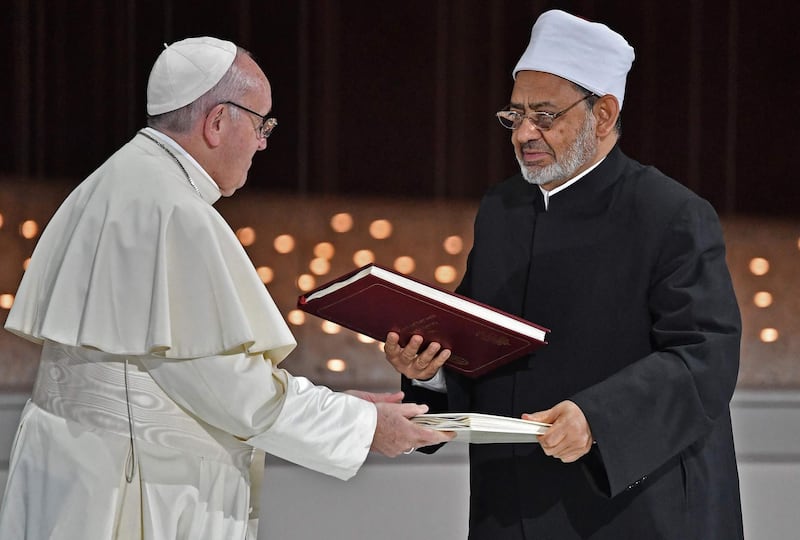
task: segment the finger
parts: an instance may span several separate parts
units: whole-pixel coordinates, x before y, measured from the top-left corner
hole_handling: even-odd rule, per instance
[[[445,437],[445,440],[448,441],[455,439],[457,435],[457,433],[452,431],[437,431],[437,433]]]
[[[409,340],[405,347],[403,347],[402,354],[403,358],[410,362],[416,359],[419,349],[423,342],[423,338],[418,335],[413,335]]]
[[[434,358],[441,349],[441,345],[436,342],[431,342],[423,351],[418,353],[418,359],[425,363],[425,365],[429,364]]]
[[[586,454],[588,450],[582,449],[575,449],[569,451],[557,454],[558,459],[565,463],[571,463],[576,461]]]
[[[384,351],[388,356],[397,357],[401,355],[404,351],[403,347],[400,343],[400,336],[395,332],[389,332],[387,336],[386,340],[384,344]]]
[[[428,410],[428,406],[424,404],[404,403],[400,405],[400,413],[407,418],[411,418],[421,414],[425,414]]]
[[[429,366],[435,368],[436,371],[443,366],[445,362],[449,359],[451,355],[451,351],[448,349],[444,349],[435,357]]]
[[[430,364],[432,359],[419,355],[413,361],[413,367],[423,372]]]
[[[402,360],[408,365],[412,364],[416,361],[417,357],[416,353],[407,345],[402,351],[401,356]]]
[[[551,449],[558,447],[566,439],[566,433],[557,426],[552,426],[543,434],[538,436],[539,441],[542,446]]]
[[[393,393],[378,393],[370,394],[371,398],[371,401],[376,402],[397,403],[401,403],[404,396],[404,392],[397,392]]]
[[[540,445],[545,454],[552,457],[559,458],[564,455],[568,454],[575,450],[575,446],[570,446],[566,444],[549,444],[545,443]]]
[[[522,419],[526,420],[545,423],[553,423],[555,419],[554,415],[552,415],[552,409],[549,410],[536,412],[534,413],[527,413],[522,415]]]
[[[434,430],[429,428],[421,428],[422,430],[421,434],[417,442],[416,448],[444,443],[453,439],[456,435],[454,432]]]
[[[585,454],[591,449],[592,443],[591,438],[581,437],[574,437],[563,441],[559,444],[549,448],[550,455],[558,458],[565,462],[571,462],[577,460]]]
[[[420,379],[428,379],[436,374],[436,373],[449,358],[452,355],[450,349],[441,350],[441,345],[432,343],[423,353],[418,355],[411,367],[416,370],[413,378]],[[431,351],[431,346],[434,349]]]

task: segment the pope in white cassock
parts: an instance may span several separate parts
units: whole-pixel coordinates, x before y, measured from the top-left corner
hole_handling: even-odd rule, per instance
[[[50,221],[35,250],[6,323],[6,329],[42,344],[41,362],[31,399],[24,410],[13,448],[0,521],[1,539],[237,539],[256,538],[258,490],[264,451],[312,469],[344,479],[354,476],[371,448],[388,456],[445,440],[450,436],[414,426],[407,418],[426,411],[424,406],[398,403],[400,396],[347,395],[316,386],[277,367],[297,344],[236,237],[211,204],[243,186],[255,151],[263,150],[276,121],[266,117],[272,106],[268,80],[249,54],[229,42],[211,38],[189,38],[166,47],[153,66],[148,83],[148,125],[73,191]]]

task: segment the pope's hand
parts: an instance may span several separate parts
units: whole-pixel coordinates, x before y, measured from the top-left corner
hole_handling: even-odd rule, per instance
[[[390,364],[400,373],[411,379],[426,380],[434,376],[452,353],[447,349],[442,350],[440,344],[435,342],[429,344],[421,353],[419,349],[423,342],[423,337],[416,335],[411,337],[408,344],[404,347],[399,346],[399,335],[391,331],[387,336],[384,349],[385,355]]]
[[[404,396],[404,392],[400,391],[392,393],[376,393],[352,389],[344,392],[345,393],[373,403],[385,402],[388,403],[401,403]]]
[[[379,402],[375,404],[377,411],[377,424],[372,443],[371,449],[389,457],[394,457],[400,454],[409,452],[421,447],[437,444],[451,440],[455,435],[450,432],[443,432],[421,427],[411,422],[409,418],[427,412],[428,406],[409,403],[397,403]]]

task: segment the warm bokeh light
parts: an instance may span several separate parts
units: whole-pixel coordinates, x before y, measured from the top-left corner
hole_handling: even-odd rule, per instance
[[[32,220],[25,220],[20,226],[20,233],[24,238],[29,239],[36,237],[39,231],[39,227],[36,221]]]
[[[359,333],[356,337],[358,341],[362,343],[369,344],[374,343],[376,340],[368,336]]]
[[[304,292],[306,292],[314,288],[316,284],[316,280],[313,275],[305,274],[301,274],[297,279],[296,284],[298,289]]]
[[[261,266],[256,269],[257,273],[262,282],[265,284],[271,283],[274,278],[274,271],[270,267],[266,266]]]
[[[32,258],[29,257],[25,259],[22,264],[23,270],[27,270],[28,267]]]
[[[443,247],[445,251],[449,254],[454,255],[461,253],[463,249],[463,241],[461,237],[457,235],[453,235],[446,238],[443,243]]]
[[[353,220],[352,216],[348,213],[337,213],[331,218],[330,225],[332,229],[336,232],[341,233],[347,232],[351,230],[353,226]]]
[[[294,237],[288,234],[278,235],[274,240],[273,245],[275,250],[279,253],[284,254],[290,253],[294,249],[295,245],[295,241]]]
[[[314,255],[318,258],[322,258],[330,260],[335,253],[335,249],[332,243],[328,242],[321,242],[316,244],[313,250]]]
[[[403,274],[408,274],[412,273],[415,269],[416,265],[415,261],[412,257],[408,256],[402,256],[395,259],[393,266],[399,272]]]
[[[251,226],[239,228],[236,232],[236,235],[242,245],[246,247],[251,246],[255,242],[256,236],[255,230]]]
[[[313,274],[320,276],[326,274],[330,271],[330,263],[328,259],[320,257],[317,257],[310,262],[309,268]]]
[[[769,262],[766,258],[757,257],[752,259],[749,264],[749,269],[751,273],[757,276],[762,276],[768,273],[770,267]]]
[[[326,365],[327,369],[333,372],[343,372],[347,369],[347,365],[345,361],[341,359],[335,358],[327,360]]]
[[[760,308],[765,308],[771,305],[773,301],[773,297],[771,293],[764,291],[760,291],[755,294],[753,300],[755,305]]]
[[[321,328],[324,333],[332,335],[337,334],[341,332],[341,326],[330,321],[323,321],[321,324]]]
[[[434,272],[434,277],[437,282],[445,284],[449,284],[455,281],[457,273],[454,267],[449,265],[441,265],[436,268]]]
[[[3,215],[4,214],[0,213],[0,228],[4,227],[3,226],[4,220]]]
[[[375,261],[375,257],[374,253],[370,250],[366,249],[362,249],[355,252],[353,256],[353,262],[357,267],[361,267],[374,262]]]
[[[10,294],[0,294],[0,308],[5,309],[9,309],[12,307],[14,300],[14,295]]]
[[[369,232],[372,237],[376,239],[385,239],[391,236],[393,227],[390,221],[385,219],[379,219],[372,222],[369,227]]]
[[[287,314],[287,318],[288,322],[294,325],[299,326],[304,324],[306,319],[306,313],[299,309],[294,309]]]
[[[771,343],[777,341],[779,337],[779,333],[777,329],[773,328],[765,328],[761,330],[759,337],[761,341],[767,343]]]

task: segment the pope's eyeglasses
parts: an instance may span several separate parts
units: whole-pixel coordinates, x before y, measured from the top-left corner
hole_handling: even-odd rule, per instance
[[[258,139],[265,139],[269,137],[277,125],[278,123],[277,119],[273,117],[267,117],[266,115],[262,115],[250,109],[232,101],[226,101],[221,104],[231,105],[251,114],[259,118],[260,122],[255,128]]]

